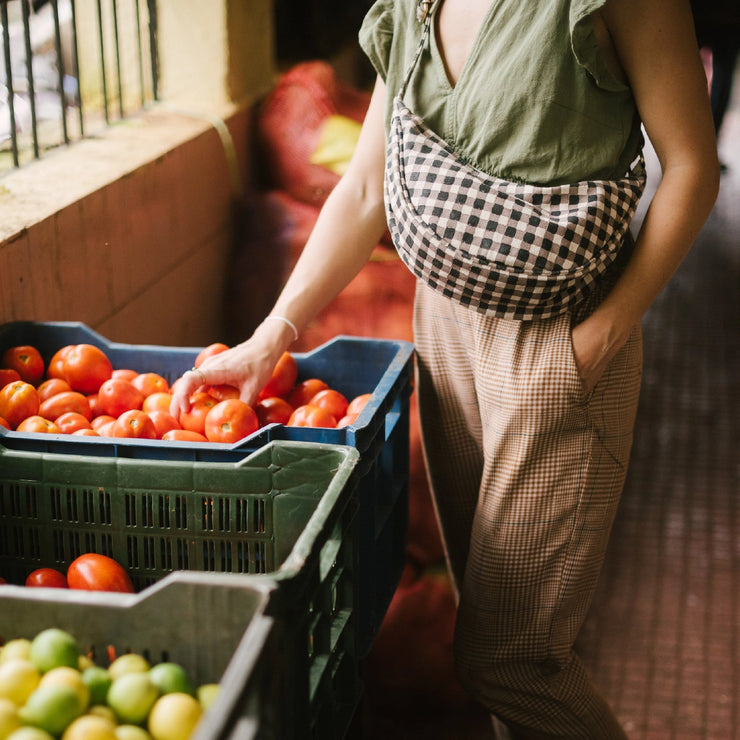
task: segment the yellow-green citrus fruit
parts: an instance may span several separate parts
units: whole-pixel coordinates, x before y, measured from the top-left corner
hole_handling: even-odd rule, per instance
[[[24,638],[16,638],[8,641],[0,651],[0,664],[14,658],[29,659],[31,640]]]
[[[40,686],[31,694],[24,706],[19,709],[19,713],[24,723],[38,727],[55,736],[60,735],[71,722],[82,714],[85,708],[80,699],[78,692],[72,686],[56,685]]]
[[[161,695],[177,692],[195,695],[195,688],[187,671],[181,665],[170,662],[162,662],[152,667],[149,672],[150,677],[152,681],[158,689]]]
[[[74,637],[66,631],[56,628],[49,628],[40,632],[33,638],[30,648],[29,659],[42,674],[54,668],[64,666],[76,668],[78,664],[79,651]]]
[[[94,661],[86,655],[80,654],[78,660],[77,668],[81,673],[88,668],[95,665]]]
[[[148,672],[151,666],[148,661],[141,655],[134,653],[128,653],[120,656],[113,661],[108,668],[108,672],[113,680],[117,679],[125,674],[135,672]]]
[[[116,725],[117,719],[113,709],[105,705],[94,705],[89,707],[86,713],[88,715],[92,715],[102,717],[109,720]]]
[[[0,697],[11,700],[18,706],[22,706],[37,687],[40,681],[41,675],[34,665],[29,660],[14,658],[0,665]]]
[[[40,728],[27,726],[20,728],[9,735],[5,740],[54,740],[53,736]]]
[[[203,713],[200,703],[191,695],[175,692],[160,697],[153,706],[149,715],[147,724],[149,732],[154,740],[188,740],[193,732]]]
[[[115,723],[109,719],[98,716],[88,714],[77,718],[70,723],[62,735],[61,740],[117,740],[115,732]]]
[[[109,671],[99,666],[90,666],[83,671],[81,675],[83,681],[88,688],[90,693],[90,705],[102,705],[106,703],[106,697],[112,681]]]
[[[116,740],[152,740],[151,735],[143,728],[135,725],[123,724],[121,725],[117,725],[115,730]]]
[[[197,697],[204,711],[208,710],[215,701],[219,692],[219,684],[215,683],[207,683],[199,686],[197,690]]]
[[[65,685],[74,689],[78,695],[79,701],[84,710],[89,706],[90,700],[90,690],[84,681],[82,675],[77,669],[66,666],[61,666],[52,669],[43,675],[39,684],[39,687],[55,685]]]
[[[142,724],[146,719],[149,712],[159,696],[159,692],[151,681],[147,672],[134,672],[125,674],[113,680],[107,695],[107,703],[113,710],[120,723],[131,724]]]
[[[5,740],[9,734],[21,726],[21,720],[18,714],[18,708],[15,703],[8,699],[4,698],[0,700],[0,740]]]

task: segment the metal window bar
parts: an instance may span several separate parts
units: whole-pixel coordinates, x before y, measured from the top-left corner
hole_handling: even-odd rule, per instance
[[[81,26],[79,15],[80,0],[0,0],[0,16],[2,52],[0,67],[0,173],[41,157],[45,151],[84,138],[96,123],[102,127],[144,108],[159,97],[157,46],[156,0],[95,0],[96,31],[90,31],[90,23]],[[97,49],[97,70],[89,52],[81,57],[80,48]],[[77,128],[69,124],[70,117],[77,119]],[[115,113],[110,95],[115,95]]]

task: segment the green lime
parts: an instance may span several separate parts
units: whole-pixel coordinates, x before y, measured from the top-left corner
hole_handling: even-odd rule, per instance
[[[55,684],[46,686],[39,686],[31,695],[24,706],[19,709],[19,714],[24,723],[38,727],[55,736],[60,735],[71,722],[82,714],[85,708],[78,692],[74,687],[63,684]]]
[[[61,740],[117,740],[115,733],[115,723],[109,719],[98,716],[87,714],[77,718],[70,723],[63,734]]]
[[[31,642],[29,657],[31,661],[42,674],[54,668],[64,666],[78,668],[79,651],[74,637],[66,631],[56,628],[49,628],[38,633]]]
[[[41,728],[26,726],[12,732],[5,740],[54,740],[53,736]]]
[[[86,714],[101,717],[108,720],[114,724],[116,724],[117,720],[114,710],[106,705],[100,704],[102,705],[93,705],[88,708]]]
[[[197,697],[204,711],[207,711],[217,698],[219,691],[219,684],[215,683],[207,683],[199,686],[197,690]]]
[[[153,705],[159,697],[159,693],[149,676],[148,672],[131,672],[123,675],[113,680],[107,695],[107,703],[113,710],[120,723],[138,725],[145,721]]]
[[[148,661],[141,655],[134,653],[128,653],[118,657],[112,662],[108,668],[110,676],[114,680],[125,674],[135,672],[148,672],[151,666]]]
[[[117,726],[115,730],[116,740],[152,740],[151,735],[144,729],[138,726],[126,724],[122,724]]]
[[[99,666],[92,666],[85,669],[82,673],[82,680],[87,686],[90,692],[90,705],[102,705],[106,703],[107,693],[110,687],[112,680],[108,670]]]
[[[80,654],[78,660],[77,669],[82,672],[89,667],[96,665],[92,659],[86,655]]]
[[[149,672],[149,676],[161,695],[177,692],[195,695],[195,688],[187,671],[180,664],[169,662],[162,662],[152,667]]]
[[[38,670],[29,660],[14,658],[0,665],[0,697],[8,699],[18,706],[22,706],[39,684],[41,676]]]
[[[75,690],[78,695],[83,710],[89,706],[90,700],[90,690],[83,680],[82,674],[77,669],[66,666],[60,666],[51,670],[42,675],[39,687],[55,685],[66,685]]]

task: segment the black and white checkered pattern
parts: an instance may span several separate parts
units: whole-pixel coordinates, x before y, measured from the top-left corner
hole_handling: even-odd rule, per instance
[[[645,170],[642,155],[626,177],[616,181],[588,181],[549,187],[510,182],[487,174],[464,162],[451,147],[408,110],[398,94],[395,101],[386,161],[385,194],[388,225],[399,255],[416,276],[445,295],[481,312],[493,312],[498,316],[525,320],[560,315],[585,297],[597,279],[615,259],[645,185]]]

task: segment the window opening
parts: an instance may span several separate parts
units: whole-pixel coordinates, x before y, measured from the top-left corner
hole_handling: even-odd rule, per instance
[[[156,0],[0,0],[0,175],[40,158],[49,150],[75,142],[139,111],[158,99]]]

